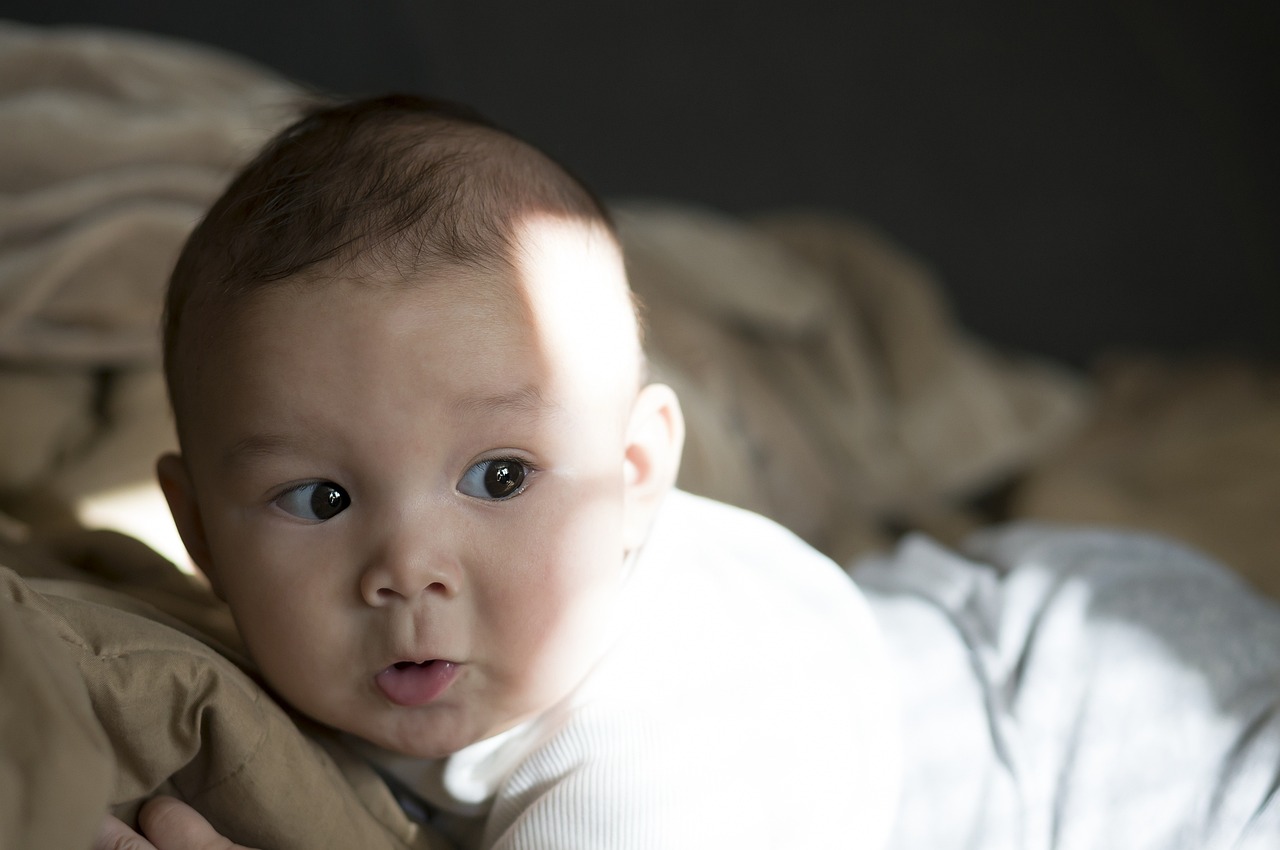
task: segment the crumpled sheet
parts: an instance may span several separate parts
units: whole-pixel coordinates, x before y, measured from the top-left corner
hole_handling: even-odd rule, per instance
[[[881,626],[902,684],[907,771],[892,850],[1201,850],[1221,848],[1248,850],[1280,847],[1280,608],[1218,564],[1168,539],[1119,532],[1026,524],[987,529],[967,541],[963,556],[921,536],[908,537],[893,555],[866,560],[853,572]]]

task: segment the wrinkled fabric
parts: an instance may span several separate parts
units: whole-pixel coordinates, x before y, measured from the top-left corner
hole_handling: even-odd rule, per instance
[[[1115,532],[1023,525],[985,531],[970,540],[963,556],[918,535],[906,541],[893,555],[866,561],[854,571],[886,636],[903,686],[907,739],[905,792],[893,846],[899,850],[1093,850],[1102,846],[1137,850],[1280,847],[1280,609],[1213,561],[1166,539]]]
[[[245,846],[305,850],[325,846],[423,850],[440,847],[437,836],[407,819],[374,772],[331,735],[285,710],[257,682],[247,661],[236,650],[179,617],[190,614],[195,623],[220,623],[226,612],[211,595],[172,567],[162,576],[154,557],[137,558],[141,545],[93,537],[76,542],[77,559],[64,561],[43,544],[0,545],[0,814],[0,848],[85,847],[108,810],[132,823],[142,802],[159,792],[174,795],[198,808],[220,831]]]

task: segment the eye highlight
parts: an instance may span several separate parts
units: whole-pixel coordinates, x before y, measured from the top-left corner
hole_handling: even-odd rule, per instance
[[[529,467],[520,460],[509,458],[501,458],[481,461],[469,468],[457,485],[458,491],[468,496],[488,500],[502,500],[514,497],[523,491]]]
[[[339,514],[349,506],[352,501],[344,489],[332,482],[322,481],[304,483],[285,492],[274,500],[276,505],[286,512],[301,519],[318,522],[323,522]]]

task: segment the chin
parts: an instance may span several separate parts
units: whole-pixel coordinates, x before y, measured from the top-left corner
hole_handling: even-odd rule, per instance
[[[441,729],[441,724],[426,722],[414,724],[418,729],[401,729],[385,736],[369,737],[368,740],[382,748],[408,757],[422,759],[444,759],[489,736],[486,732]]]

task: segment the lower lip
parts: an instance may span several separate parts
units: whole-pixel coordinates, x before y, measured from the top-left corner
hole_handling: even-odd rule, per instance
[[[460,672],[459,666],[452,662],[436,660],[420,664],[397,664],[384,669],[373,678],[383,694],[392,702],[400,706],[415,707],[429,704],[441,696],[452,684]]]

